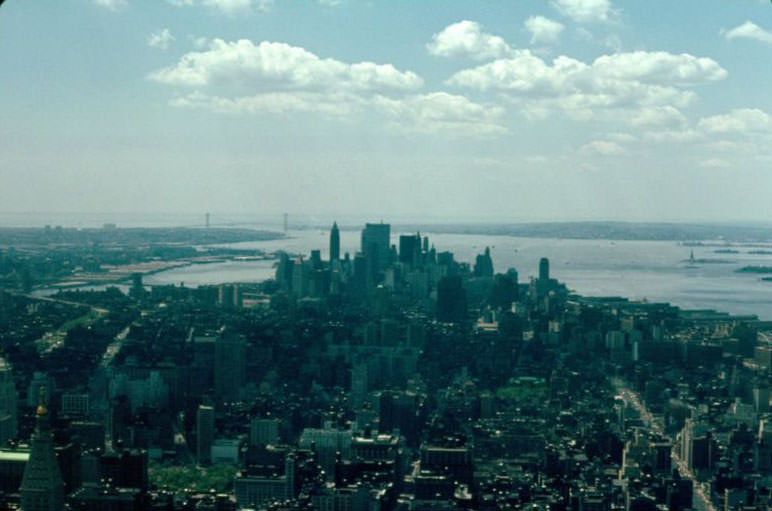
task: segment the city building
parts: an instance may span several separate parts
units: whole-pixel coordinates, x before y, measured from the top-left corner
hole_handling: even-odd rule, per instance
[[[215,364],[214,375],[215,395],[218,404],[239,401],[241,397],[245,378],[246,350],[246,341],[241,335],[225,331],[218,336],[215,342]]]
[[[0,446],[4,445],[7,441],[16,437],[18,425],[18,397],[11,371],[10,365],[2,358],[0,358]]]
[[[329,249],[329,258],[330,262],[340,260],[340,236],[339,229],[335,221],[330,232]]]
[[[212,446],[214,442],[215,428],[215,413],[213,407],[205,405],[200,405],[197,410],[196,417],[196,455],[198,463],[203,465],[211,463],[212,459]]]
[[[382,223],[377,224],[367,223],[361,235],[361,251],[370,261],[374,272],[379,272],[384,270],[390,263],[391,246],[390,245],[390,225]]]
[[[21,501],[21,506],[24,511],[61,511],[64,507],[64,487],[61,473],[54,450],[53,437],[49,421],[45,397],[45,388],[41,388],[39,402],[36,412],[36,422],[35,429],[30,442],[30,453],[25,469],[20,489]]]

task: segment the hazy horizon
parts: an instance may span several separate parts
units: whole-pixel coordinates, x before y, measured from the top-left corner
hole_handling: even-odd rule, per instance
[[[458,226],[488,226],[558,224],[582,224],[679,225],[746,227],[772,227],[772,220],[744,220],[664,219],[650,220],[644,219],[572,218],[555,219],[490,217],[454,217],[425,214],[353,214],[333,216],[296,213],[288,213],[289,229],[304,229],[329,228],[335,221],[340,228],[358,230],[366,223],[388,222],[396,227],[415,226],[437,227]],[[76,212],[69,211],[51,212],[42,211],[34,212],[0,211],[0,228],[34,228],[48,226],[61,226],[67,228],[100,228],[107,224],[114,224],[119,228],[190,227],[203,227],[205,223],[205,213],[189,212]],[[284,214],[252,214],[240,212],[210,212],[210,226],[217,227],[273,228],[283,230]]]

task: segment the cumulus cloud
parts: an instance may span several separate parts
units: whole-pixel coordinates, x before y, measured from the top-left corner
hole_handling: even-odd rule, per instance
[[[229,15],[235,15],[248,13],[255,10],[262,11],[267,11],[271,9],[275,3],[275,0],[164,0],[170,4],[179,7],[187,6],[202,5],[212,8],[222,13]],[[317,0],[319,4],[330,6],[336,6],[341,4],[344,0]]]
[[[399,130],[429,134],[440,133],[455,135],[486,135],[503,133],[507,130],[500,122],[503,111],[500,107],[478,104],[462,96],[441,92],[409,95],[395,98],[377,94],[370,96],[347,93],[326,93],[296,91],[264,93],[251,96],[232,98],[208,95],[200,92],[195,92],[174,98],[169,102],[172,107],[202,109],[223,114],[266,114],[283,115],[297,113],[314,113],[350,122],[357,115],[367,111],[382,118],[384,123]]]
[[[709,133],[739,133],[768,132],[772,130],[772,116],[764,111],[759,109],[744,108],[742,109],[735,109],[726,114],[716,115],[703,118],[698,123],[699,128]]]
[[[623,154],[625,152],[624,148],[615,142],[604,140],[595,140],[583,145],[580,149],[580,153],[587,155],[614,156]]]
[[[427,45],[427,49],[431,55],[443,57],[467,57],[480,60],[503,57],[512,54],[513,50],[501,37],[483,32],[479,23],[472,21],[465,20],[448,26],[440,32],[432,36],[432,40]]]
[[[93,3],[98,6],[112,10],[118,10],[126,6],[127,4],[126,0],[93,0]]]
[[[254,10],[268,10],[273,4],[275,0],[164,0],[168,3],[177,7],[186,7],[198,5],[202,5],[224,14],[232,16],[251,12]]]
[[[552,0],[550,3],[558,12],[574,21],[578,23],[605,23],[613,20],[614,12],[610,0]]]
[[[637,80],[654,83],[689,85],[725,79],[728,73],[714,60],[704,57],[700,58],[687,54],[673,54],[662,51],[649,52],[645,51],[619,53],[598,57],[593,64],[594,68],[605,77],[614,79]]]
[[[710,158],[698,162],[698,166],[702,168],[726,168],[731,167],[731,164],[727,161],[723,159],[719,158]]]
[[[195,89],[191,92],[178,94],[170,100],[170,105],[179,108],[201,109],[223,114],[284,114],[310,113],[351,122],[363,113],[380,118],[381,124],[405,131],[431,134],[441,132],[452,135],[486,135],[504,132],[501,107],[476,103],[463,96],[445,92],[415,93],[424,83],[414,72],[397,70],[393,65],[362,62],[351,64],[328,58],[324,59],[304,49],[286,44],[265,41],[257,45],[248,40],[230,42],[216,39],[208,42],[205,50],[186,53],[175,64],[151,73],[148,79],[164,84]]]
[[[664,143],[674,143],[678,144],[695,142],[703,138],[703,134],[693,129],[683,129],[681,130],[666,130],[650,131],[643,134],[643,139],[645,142]]]
[[[175,39],[168,28],[164,28],[160,30],[149,35],[147,39],[147,43],[149,46],[158,48],[164,50],[168,49],[169,46]]]
[[[249,12],[257,5],[264,8],[271,6],[261,2],[258,4],[253,0],[202,0],[202,3],[207,6],[211,7],[229,15],[234,15]]]
[[[725,38],[730,40],[742,38],[743,39],[750,39],[770,44],[772,44],[772,33],[750,21],[746,21],[746,22],[731,29],[725,32],[724,33]]]
[[[410,90],[421,87],[424,81],[415,73],[408,71],[400,71],[390,64],[378,64],[367,62],[348,64],[331,58],[323,59],[304,49],[283,43],[263,41],[257,45],[246,39],[230,42],[215,38],[210,42],[207,50],[190,52],[184,55],[175,65],[160,69],[148,75],[150,79],[165,84],[196,87],[207,86],[238,86],[244,88],[268,90],[294,89],[300,90]]]
[[[170,102],[172,107],[202,109],[225,114],[238,114],[242,113],[253,114],[267,113],[272,114],[284,114],[296,112],[304,112],[319,113],[331,116],[346,116],[352,114],[362,103],[357,96],[346,94],[325,94],[299,91],[291,92],[276,92],[231,98],[205,94],[197,91],[189,94],[173,98]]]
[[[590,64],[565,56],[560,56],[548,63],[528,50],[516,50],[513,56],[457,72],[446,82],[451,85],[485,91],[495,91],[503,93],[515,100],[526,100],[538,109],[558,108],[577,118],[591,118],[598,109],[634,109],[664,106],[682,107],[691,103],[695,95],[687,86],[720,80],[726,77],[726,71],[710,58],[698,58],[688,54],[672,54],[665,52],[634,52],[600,56]]]
[[[677,108],[667,105],[663,106],[643,108],[637,111],[631,119],[631,123],[636,126],[667,127],[679,127],[685,125],[687,121],[685,117]]]
[[[524,23],[526,29],[530,32],[531,36],[530,40],[531,44],[551,44],[556,42],[565,28],[563,24],[542,16],[530,16]]]
[[[482,135],[503,133],[507,129],[499,122],[503,112],[500,107],[483,105],[473,102],[465,97],[444,92],[434,92],[398,99],[376,96],[373,102],[375,107],[395,124],[408,130],[429,133],[443,132],[464,135]]]

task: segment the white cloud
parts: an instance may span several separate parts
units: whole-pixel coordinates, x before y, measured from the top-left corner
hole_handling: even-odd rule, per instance
[[[644,133],[643,140],[647,142],[664,143],[676,143],[678,144],[694,142],[703,138],[703,134],[692,129],[685,129],[683,130],[668,130],[652,131]]]
[[[664,106],[643,108],[637,111],[631,119],[631,124],[638,126],[680,127],[686,124],[686,118],[678,109],[672,106],[666,105]]]
[[[526,163],[535,164],[541,164],[548,163],[551,159],[546,156],[536,154],[538,155],[529,155],[524,157],[523,159]]]
[[[615,14],[612,8],[610,0],[553,0],[549,3],[560,13],[578,23],[605,23],[611,21]]]
[[[478,104],[464,97],[443,92],[409,95],[398,99],[377,94],[372,96],[344,93],[294,91],[290,92],[274,92],[234,98],[214,96],[196,92],[174,98],[169,102],[172,107],[202,109],[222,114],[268,114],[281,115],[297,113],[315,113],[345,121],[353,121],[356,115],[368,111],[382,117],[385,123],[394,128],[403,131],[431,134],[438,133],[466,136],[498,134],[507,131],[500,121],[503,111],[498,107]]]
[[[731,40],[740,38],[751,39],[766,43],[772,44],[772,33],[750,21],[746,21],[746,22],[725,32],[724,33],[725,38]]]
[[[175,39],[168,28],[164,28],[160,30],[149,35],[147,39],[147,44],[152,47],[160,48],[160,49],[164,50],[168,49],[169,46]]]
[[[526,29],[531,33],[530,44],[551,44],[556,42],[565,28],[563,24],[542,16],[530,16],[524,23]]]
[[[342,117],[352,114],[358,107],[360,102],[357,97],[346,94],[334,94],[294,91],[296,92],[276,92],[233,98],[207,95],[200,92],[195,92],[182,96],[175,97],[170,101],[170,105],[176,107],[202,109],[223,114],[258,114],[262,113],[277,114],[283,114],[297,112],[309,112]]]
[[[706,148],[716,152],[727,153],[744,153],[749,154],[757,151],[759,148],[756,144],[747,141],[727,140],[719,140],[705,144]]]
[[[483,32],[479,23],[465,20],[448,26],[440,32],[432,36],[432,40],[427,45],[427,49],[431,55],[446,57],[468,57],[480,60],[503,57],[512,54],[513,50],[501,37]]]
[[[255,5],[254,0],[202,0],[202,3],[207,6],[218,10],[229,15],[233,15],[245,13],[251,11]],[[261,1],[259,6],[264,8],[269,6],[264,5]]]
[[[645,51],[619,53],[598,57],[593,64],[594,68],[606,78],[614,78],[626,80],[638,80],[649,83],[655,83],[685,85],[721,80],[727,77],[727,72],[714,60],[704,57],[699,58],[688,54],[673,54],[662,51],[649,52]]]
[[[616,132],[618,133],[610,133],[606,135],[606,138],[610,140],[625,143],[634,142],[637,139],[633,135],[626,133],[622,133]]]
[[[500,122],[503,111],[500,107],[483,105],[473,102],[465,97],[444,92],[435,92],[426,94],[415,95],[400,99],[393,99],[382,96],[375,96],[373,103],[377,110],[384,114],[394,124],[404,129],[426,133],[441,132],[460,135],[483,135],[504,133],[506,129]]]
[[[720,158],[708,158],[697,163],[698,167],[705,168],[726,168],[731,167],[730,162]]]
[[[703,130],[710,133],[738,133],[761,132],[768,132],[772,131],[772,116],[764,111],[759,109],[744,108],[742,109],[735,109],[727,114],[717,115],[703,118],[698,122],[698,127]]]
[[[290,89],[299,90],[412,90],[423,86],[423,80],[412,71],[401,72],[390,64],[378,64],[367,62],[349,64],[333,59],[323,59],[305,49],[282,43],[264,41],[257,45],[246,39],[230,42],[217,39],[210,42],[207,50],[186,53],[175,65],[158,70],[149,75],[150,79],[165,84],[196,87],[217,86],[265,91]]]
[[[209,7],[228,15],[235,15],[248,13],[254,10],[263,11],[269,11],[274,5],[276,0],[164,0],[170,4],[179,7],[187,6],[202,5]],[[317,0],[319,4],[330,6],[336,6],[342,4],[344,0]]]
[[[583,145],[580,149],[580,153],[587,155],[614,156],[625,153],[625,149],[615,142],[604,140],[595,140]]]
[[[118,10],[126,6],[127,4],[126,0],[92,0],[95,5],[112,10]]]
[[[714,60],[683,54],[676,55],[663,52],[635,52],[601,56],[590,64],[565,56],[559,56],[549,64],[528,50],[516,50],[511,58],[502,59],[458,72],[446,82],[451,85],[486,91],[499,91],[518,101],[527,101],[534,110],[559,108],[575,118],[588,119],[601,109],[639,109],[643,107],[683,107],[692,102],[696,95],[685,86],[721,80],[728,74]]]
[[[345,122],[366,117],[371,124],[374,115],[382,124],[398,130],[430,134],[439,132],[458,136],[498,134],[507,131],[501,122],[504,110],[500,107],[476,103],[463,96],[443,92],[415,93],[424,83],[416,73],[398,70],[391,65],[366,62],[349,64],[333,59],[323,59],[305,49],[285,44],[265,41],[257,45],[248,40],[230,42],[217,39],[208,42],[205,50],[186,53],[175,64],[151,73],[148,78],[159,83],[197,89],[193,92],[175,96],[170,102],[172,107],[202,109],[223,114],[275,114],[313,113]]]

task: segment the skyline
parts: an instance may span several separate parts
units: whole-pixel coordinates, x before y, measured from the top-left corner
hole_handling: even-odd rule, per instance
[[[0,64],[8,94],[0,95],[0,200],[4,212],[165,213],[278,216],[282,213],[333,219],[356,215],[513,221],[616,220],[647,221],[766,221],[772,210],[764,190],[772,188],[768,167],[772,159],[772,106],[766,90],[772,72],[761,65],[772,48],[772,5],[758,0],[723,2],[636,3],[602,0],[555,0],[548,2],[455,2],[442,4],[335,1],[169,0],[150,4],[115,0],[75,0],[53,3],[5,2],[0,10]]]

